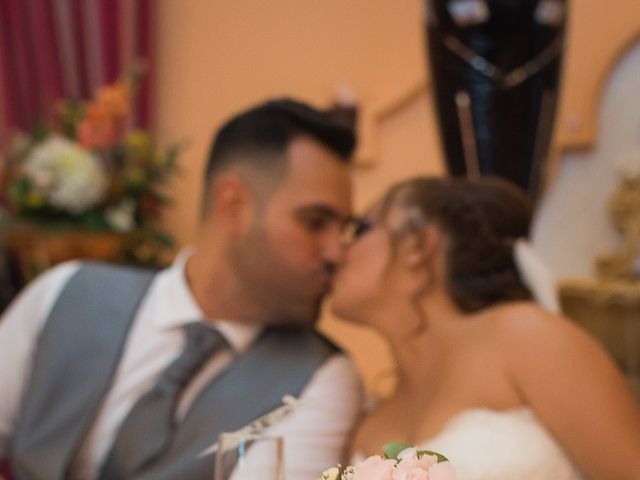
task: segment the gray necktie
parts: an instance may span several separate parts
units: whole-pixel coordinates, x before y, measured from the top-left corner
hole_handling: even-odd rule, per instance
[[[205,361],[218,349],[226,344],[224,337],[218,331],[198,322],[185,325],[185,345],[181,354],[166,368],[153,388],[141,397],[135,404],[122,423],[99,476],[99,480],[119,480],[132,478],[135,473],[139,472],[165,452],[170,445],[176,423],[174,419],[176,406],[180,393]]]

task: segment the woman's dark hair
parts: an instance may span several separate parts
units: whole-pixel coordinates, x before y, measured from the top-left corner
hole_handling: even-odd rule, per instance
[[[508,181],[492,177],[483,177],[475,180],[447,177],[422,177],[396,184],[383,199],[380,212],[383,219],[391,207],[399,207],[404,210],[419,210],[425,224],[433,223],[445,234],[447,249],[447,288],[456,305],[465,312],[472,312],[502,301],[526,300],[531,298],[531,294],[521,279],[514,261],[513,246],[515,239],[528,237],[532,213],[532,206],[525,192]]]

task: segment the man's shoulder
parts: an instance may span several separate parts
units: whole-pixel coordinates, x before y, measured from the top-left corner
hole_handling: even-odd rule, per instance
[[[77,273],[84,272],[88,275],[98,275],[129,276],[153,276],[163,269],[159,267],[139,266],[127,264],[89,260],[75,262],[77,263]]]
[[[118,286],[127,285],[148,284],[158,272],[159,269],[148,268],[122,264],[94,261],[76,261],[73,270],[67,275],[66,288],[67,289],[74,285],[81,286],[83,291],[99,288],[103,294],[108,295],[109,291],[109,285]]]
[[[154,278],[156,272],[122,265],[89,261],[82,261],[71,271],[63,285],[58,285],[59,292],[56,296],[48,315],[47,326],[55,325],[74,325],[79,318],[99,318],[99,315],[118,316],[125,320],[131,318],[141,302]]]

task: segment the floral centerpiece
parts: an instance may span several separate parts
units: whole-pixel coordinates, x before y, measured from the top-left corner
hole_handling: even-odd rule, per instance
[[[162,188],[177,169],[176,164],[179,148],[173,145],[165,150],[158,149],[148,132],[129,128],[133,102],[142,70],[137,68],[113,84],[102,87],[91,102],[61,101],[49,123],[28,134],[23,132],[16,135],[7,155],[7,165],[4,173],[2,202],[8,218],[15,224],[36,226],[40,232],[98,232],[118,238],[117,260],[146,264],[158,263],[164,251],[173,246],[173,239],[159,227],[160,214],[170,201]]]
[[[369,457],[351,466],[343,467],[339,465],[329,469],[322,474],[319,480],[455,480],[455,471],[446,457],[439,453],[425,450],[418,450],[406,443],[390,443],[383,447],[385,458],[377,455]]]

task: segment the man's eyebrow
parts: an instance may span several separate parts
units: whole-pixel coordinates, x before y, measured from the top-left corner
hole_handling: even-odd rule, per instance
[[[322,204],[314,204],[300,207],[296,210],[296,214],[300,215],[309,214],[314,214],[321,215],[328,218],[339,220],[345,222],[351,219],[353,217],[349,214],[345,215],[330,206]]]

